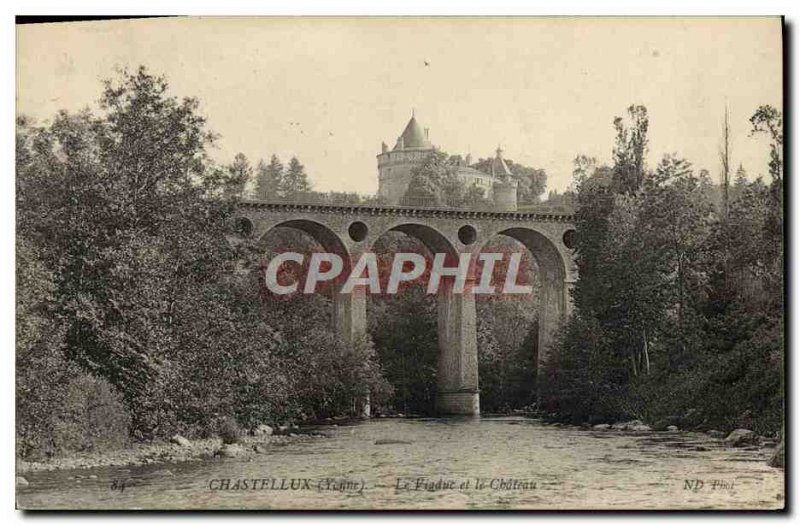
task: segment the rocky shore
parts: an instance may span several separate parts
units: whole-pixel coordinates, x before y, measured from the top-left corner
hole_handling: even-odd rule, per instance
[[[252,455],[268,453],[271,447],[284,446],[292,442],[322,438],[326,435],[319,432],[305,432],[295,427],[290,428],[282,427],[274,431],[271,427],[264,425],[249,435],[240,437],[236,443],[224,443],[220,437],[191,440],[178,435],[174,436],[168,441],[143,444],[135,444],[130,447],[111,451],[81,453],[39,461],[31,461],[17,460],[16,469],[18,475],[30,472],[92,468],[97,467],[116,467],[174,463],[205,460],[217,457],[246,457]],[[18,479],[18,483],[24,484],[24,481]]]
[[[747,429],[735,429],[727,433],[719,430],[711,429],[702,431],[687,429],[681,429],[670,420],[662,420],[651,427],[639,420],[626,421],[628,422],[607,423],[591,425],[586,423],[577,427],[584,430],[601,431],[610,431],[644,433],[656,432],[661,433],[694,432],[704,434],[711,438],[721,441],[721,446],[733,448],[774,448],[775,450],[768,463],[770,467],[784,468],[785,458],[784,443],[773,438],[758,435],[754,431]],[[571,426],[556,422],[546,423],[552,426]]]

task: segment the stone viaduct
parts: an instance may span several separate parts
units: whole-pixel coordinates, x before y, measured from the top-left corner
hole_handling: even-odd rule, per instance
[[[460,253],[476,254],[489,239],[500,234],[514,238],[528,248],[538,264],[542,283],[539,318],[539,371],[546,357],[554,332],[571,309],[570,290],[577,277],[572,246],[574,239],[574,218],[568,213],[474,211],[449,209],[378,206],[343,206],[243,201],[236,212],[240,230],[249,237],[261,240],[272,229],[279,226],[294,228],[308,234],[328,251],[340,255],[345,262],[344,271],[382,235],[390,231],[400,231],[419,240],[433,253],[448,253],[455,258]],[[440,292],[438,296],[438,330],[439,348],[436,407],[440,414],[479,414],[479,390],[475,295]],[[357,288],[350,294],[334,293],[334,328],[344,340],[351,341],[366,334],[366,292]]]

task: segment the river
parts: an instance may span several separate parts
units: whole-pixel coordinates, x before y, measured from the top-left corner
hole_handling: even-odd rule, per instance
[[[267,453],[245,458],[218,459],[167,465],[26,473],[30,485],[17,491],[17,501],[20,508],[121,509],[602,509],[778,509],[784,506],[784,471],[765,465],[773,449],[724,449],[720,441],[699,433],[640,433],[586,430],[545,424],[537,420],[518,417],[485,417],[478,419],[377,419],[344,426],[318,427],[327,438],[299,440],[284,446],[270,446]]]

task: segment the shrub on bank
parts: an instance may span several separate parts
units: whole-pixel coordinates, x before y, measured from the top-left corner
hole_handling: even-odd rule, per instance
[[[130,415],[119,394],[113,386],[105,380],[67,366],[62,362],[58,370],[39,368],[36,380],[28,383],[38,385],[21,393],[19,387],[17,398],[17,455],[25,459],[35,459],[58,456],[72,452],[112,450],[127,445],[129,440]],[[28,380],[34,379],[33,375],[26,375]]]
[[[128,440],[130,417],[119,393],[108,381],[87,372],[66,358],[63,347],[64,327],[53,306],[54,274],[43,264],[40,251],[23,236],[17,241],[16,350],[16,449],[18,458],[39,459],[76,451],[101,450],[123,446]]]
[[[242,431],[239,425],[235,419],[231,417],[224,417],[218,424],[217,433],[222,440],[224,444],[234,444],[240,442],[242,435]]]
[[[391,385],[385,380],[372,343],[366,338],[352,344],[346,344],[330,333],[318,331],[294,343],[299,345],[299,351],[295,356],[291,366],[297,367],[294,389],[302,414],[310,418],[320,418],[343,414],[359,417],[364,403],[368,400],[372,406],[379,407],[388,399],[392,391]]]
[[[558,351],[547,365],[541,390],[544,410],[558,420],[573,423],[610,423],[638,419],[650,425],[663,420],[678,421],[683,429],[713,429],[728,431],[738,428],[750,429],[762,435],[778,435],[783,422],[783,403],[780,356],[782,352],[781,327],[769,325],[754,332],[753,337],[739,340],[728,351],[712,353],[705,345],[694,348],[695,360],[681,369],[671,371],[662,357],[654,356],[651,373],[633,376],[621,365],[616,370],[611,366],[615,361],[622,364],[626,361],[613,358],[614,354],[594,322],[576,318],[571,320],[560,335],[557,345]]]

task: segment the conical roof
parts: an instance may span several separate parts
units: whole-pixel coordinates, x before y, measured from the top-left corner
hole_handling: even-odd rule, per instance
[[[496,157],[492,160],[491,167],[491,175],[502,178],[512,175],[510,170],[502,155],[503,151],[499,146],[496,151]]]
[[[400,136],[394,149],[425,148],[432,148],[431,144],[426,137],[423,129],[419,124],[413,115],[412,116],[401,135]]]

